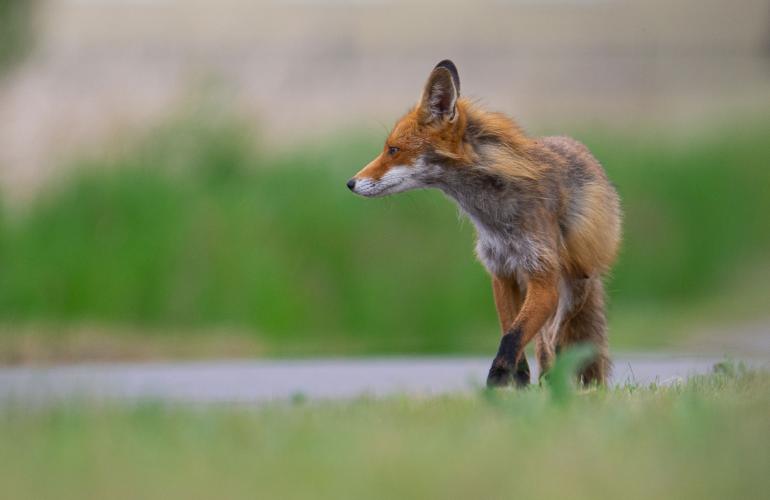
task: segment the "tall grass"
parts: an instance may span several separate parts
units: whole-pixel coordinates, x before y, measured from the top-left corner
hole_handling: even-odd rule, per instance
[[[19,210],[0,209],[0,321],[11,323],[38,321],[77,323],[87,321],[149,329],[160,335],[164,328],[227,326],[247,329],[281,349],[304,352],[444,352],[489,350],[495,343],[496,322],[487,275],[472,256],[473,228],[439,192],[417,192],[380,200],[364,200],[350,195],[343,183],[381,147],[379,138],[353,136],[278,154],[254,147],[255,137],[238,125],[199,125],[195,122],[165,128],[142,144],[108,160],[81,162],[37,199]],[[684,143],[609,134],[580,134],[608,169],[621,194],[626,215],[624,248],[609,287],[614,313],[650,306],[665,309],[688,306],[718,295],[731,274],[767,259],[770,239],[765,218],[770,211],[768,122],[743,130],[727,130]],[[615,332],[616,345],[636,343],[644,333],[624,336],[622,328]]]

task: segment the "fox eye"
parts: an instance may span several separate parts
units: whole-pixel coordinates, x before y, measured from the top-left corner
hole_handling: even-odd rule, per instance
[[[400,150],[398,147],[390,146],[388,148],[388,154],[391,156],[395,155]]]

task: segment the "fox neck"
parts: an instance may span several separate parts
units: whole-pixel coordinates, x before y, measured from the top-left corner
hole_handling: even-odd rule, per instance
[[[518,211],[515,193],[517,186],[511,181],[475,168],[456,168],[448,169],[436,183],[436,187],[455,202],[470,218],[479,231],[507,232],[506,228],[511,222]]]
[[[521,212],[520,202],[524,197],[518,195],[531,187],[536,177],[535,167],[528,157],[530,142],[515,122],[500,114],[480,111],[466,104],[461,110],[467,117],[464,139],[469,151],[464,161],[444,166],[440,176],[435,178],[434,185],[457,203],[463,211],[467,213],[479,231],[510,233]]]
[[[474,153],[473,161],[463,165],[446,165],[435,185],[458,204],[474,224],[477,233],[476,252],[479,259],[490,272],[499,276],[528,276],[551,265],[546,257],[550,255],[532,233],[532,216],[540,210],[539,204],[548,202],[540,194],[546,167],[538,160],[536,143],[527,138],[509,121],[508,133],[500,133],[500,129],[491,131],[487,128],[473,129],[472,120],[464,138]]]

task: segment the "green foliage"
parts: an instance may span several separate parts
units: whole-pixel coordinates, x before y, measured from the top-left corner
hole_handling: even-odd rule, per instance
[[[33,14],[38,0],[0,0],[0,74],[17,62],[26,54],[30,47],[33,37]]]
[[[381,146],[379,139],[356,136],[270,156],[253,146],[254,138],[241,126],[203,119],[157,132],[148,142],[109,161],[85,162],[31,204],[13,213],[0,209],[0,321],[11,324],[32,321],[113,324],[161,332],[167,327],[244,327],[266,341],[270,353],[433,352],[480,352],[494,349],[496,322],[487,275],[473,257],[473,228],[440,193],[426,191],[373,201],[352,196],[343,185]],[[613,316],[642,307],[668,311],[715,297],[730,275],[766,258],[770,240],[762,214],[770,213],[770,199],[763,190],[770,184],[768,124],[764,123],[740,133],[709,136],[684,144],[603,134],[583,137],[604,163],[621,193],[626,213],[625,245],[609,286]],[[649,332],[625,336],[622,328],[616,330],[614,345],[634,344]]]
[[[244,407],[190,407],[152,403],[135,407],[58,405],[52,408],[32,410],[5,405],[0,412],[0,478],[4,498],[69,499],[283,498],[501,498],[646,499],[653,497],[685,499],[764,498],[770,486],[770,450],[765,439],[770,432],[770,380],[767,374],[746,371],[697,378],[677,386],[596,391],[576,394],[569,406],[555,404],[546,389],[534,388],[524,391],[496,391],[495,405],[474,395],[428,398],[397,397],[346,402],[289,402],[259,409]]]
[[[587,143],[601,160],[621,193],[625,212],[624,242],[620,261],[612,282],[613,297],[622,302],[666,300],[690,301],[714,294],[717,287],[741,266],[767,260],[770,247],[770,235],[760,214],[770,213],[770,198],[765,194],[770,181],[768,165],[770,142],[763,139],[770,131],[770,123],[749,122],[738,128],[727,128],[703,134],[695,139],[674,141],[669,138],[642,134],[641,139],[631,140],[627,137],[606,136],[587,139]]]
[[[575,392],[576,379],[581,369],[584,368],[596,353],[595,348],[588,344],[579,344],[568,349],[559,355],[551,369],[543,376],[550,391],[552,398],[555,403],[563,405],[568,403],[572,398]]]

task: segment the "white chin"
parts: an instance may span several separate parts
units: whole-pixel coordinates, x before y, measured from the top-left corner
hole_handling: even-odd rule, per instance
[[[395,182],[377,182],[366,179],[362,179],[357,182],[353,190],[354,193],[365,197],[378,197],[385,196],[419,188],[419,184],[411,179],[400,179]]]

